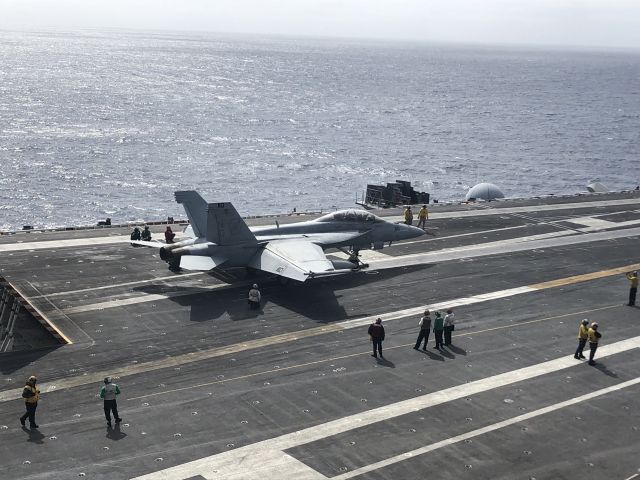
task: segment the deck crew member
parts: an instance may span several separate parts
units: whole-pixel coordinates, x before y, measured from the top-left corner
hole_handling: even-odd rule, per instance
[[[145,225],[145,226],[142,232],[141,237],[143,241],[151,241],[152,239],[151,233],[148,226]]]
[[[638,284],[638,272],[634,271],[626,274],[627,278],[630,282],[629,301],[627,306],[635,306],[636,297]]]
[[[251,309],[260,309],[261,295],[257,284],[253,284],[252,288],[249,290],[248,297],[248,302]]]
[[[371,324],[368,329],[368,333],[372,342],[373,350],[372,356],[376,358],[379,356],[383,359],[382,350],[382,343],[385,338],[385,330],[382,324],[381,318],[377,318],[375,323]]]
[[[589,329],[588,324],[588,319],[583,319],[579,326],[578,338],[579,342],[578,341],[578,346],[574,355],[574,358],[579,359],[585,359],[585,356],[583,354],[583,349],[585,348],[588,337],[588,333]]]
[[[440,312],[437,311],[435,314],[434,325],[433,329],[436,343],[435,348],[440,350],[443,346],[443,342],[444,322],[443,318]]]
[[[104,377],[104,385],[100,392],[100,396],[104,401],[104,411],[108,427],[112,428],[111,417],[111,412],[113,412],[114,419],[117,424],[123,420],[118,415],[116,396],[120,394],[120,390],[117,384],[113,383],[111,377]]]
[[[455,327],[454,322],[454,314],[452,310],[448,309],[446,314],[444,318],[444,345],[446,346],[451,345],[451,341],[452,333]]]
[[[595,365],[596,362],[593,360],[598,346],[598,342],[602,335],[598,330],[598,324],[594,321],[588,331],[588,339],[590,348],[589,365]]]
[[[427,205],[423,205],[421,209],[420,209],[418,213],[418,217],[419,221],[417,227],[419,228],[422,226],[423,229],[426,228],[426,221],[428,218],[428,212]]]
[[[138,241],[141,240],[141,233],[139,228],[137,227],[136,226],[130,236],[130,240],[134,241]]]
[[[420,329],[418,337],[415,344],[414,349],[418,350],[421,343],[424,339],[424,344],[422,349],[426,351],[427,347],[428,340],[431,328],[432,321],[429,310],[425,310],[424,313],[419,322]]]
[[[25,399],[26,413],[20,418],[20,422],[24,428],[26,419],[29,418],[30,428],[34,429],[38,428],[35,418],[35,414],[40,394],[40,390],[36,388],[37,377],[33,376],[30,376],[27,381],[22,393],[22,397]]]
[[[412,225],[413,219],[413,213],[411,209],[411,206],[407,206],[404,212],[404,216],[405,224],[410,225]]]
[[[164,232],[165,238],[165,242],[168,244],[170,244],[174,243],[175,234],[172,230],[170,226],[167,226],[165,233]]]

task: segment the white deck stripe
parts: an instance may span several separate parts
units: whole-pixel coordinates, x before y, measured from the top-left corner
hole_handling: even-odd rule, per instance
[[[638,236],[640,235],[640,228],[610,231],[581,235],[568,231],[555,232],[542,238],[525,241],[518,239],[512,239],[441,250],[430,252],[404,255],[400,257],[390,257],[384,260],[378,260],[370,262],[370,270],[381,269],[432,263],[441,263],[447,261],[485,256],[559,247]]]
[[[193,272],[191,273],[184,273],[177,275],[173,275],[162,277],[156,277],[144,280],[135,281],[116,284],[112,284],[75,290],[64,291],[29,297],[32,298],[47,298],[83,293],[108,289],[139,285],[147,283],[170,280],[179,280],[186,277],[196,276],[205,274],[205,272]]]
[[[167,469],[138,477],[136,480],[149,480],[187,478],[197,475],[201,475],[208,479],[247,480],[270,478],[282,478],[285,450],[347,432],[351,430],[380,422],[473,395],[563,370],[568,368],[582,366],[569,356],[564,356],[553,360],[467,383],[345,417],[236,449],[207,457]],[[640,347],[640,336],[600,347],[598,351],[600,358],[629,351]],[[312,479],[323,478],[314,475],[313,477],[299,476],[296,480],[307,478]]]
[[[439,219],[500,215],[505,215],[514,213],[529,212],[551,211],[571,209],[581,209],[599,207],[629,205],[640,205],[640,198],[626,199],[602,201],[588,201],[584,202],[546,205],[535,205],[518,207],[496,208],[487,208],[482,204],[482,210],[466,210],[450,212],[430,212],[430,218]],[[131,239],[128,235],[114,235],[114,236],[57,240],[50,241],[46,240],[41,241],[5,244],[0,244],[0,253],[18,251],[62,248],[125,243]],[[383,219],[391,221],[403,221],[403,216],[390,216]]]
[[[615,271],[635,269],[636,265],[632,265],[585,275],[558,280],[532,286],[525,286],[456,299],[425,306],[415,307],[346,321],[331,323],[324,327],[318,327],[260,339],[176,356],[165,359],[133,365],[109,372],[98,372],[78,377],[72,377],[46,383],[40,385],[43,392],[75,387],[98,381],[108,375],[117,376],[131,375],[191,363],[251,349],[258,348],[294,341],[301,337],[319,335],[366,325],[372,322],[375,318],[379,317],[386,321],[395,320],[414,315],[418,315],[426,308],[440,310],[518,295],[565,284],[586,281],[593,278],[600,278],[600,274],[611,274]],[[21,389],[0,391],[0,403],[20,398]],[[184,292],[186,296],[194,292]]]
[[[347,473],[331,477],[331,480],[344,480],[388,466],[441,448],[509,426],[583,402],[636,385],[640,383],[640,377],[635,377],[637,378],[608,387],[577,397],[561,402],[515,417],[437,442],[427,446],[397,455],[393,457],[359,468]]]
[[[206,291],[210,291],[222,289],[227,289],[238,285],[220,284],[214,284],[200,287],[187,289],[182,291],[166,293],[167,294],[144,294],[146,295],[107,301],[85,305],[81,305],[62,309],[65,314],[73,314],[119,307],[149,302],[159,301],[177,297],[192,295]]]
[[[371,260],[369,270],[377,270],[432,263],[439,263],[466,258],[471,258],[562,246],[622,238],[640,235],[640,228],[603,232],[586,235],[580,235],[571,231],[563,231],[486,243],[468,246],[445,249],[423,253],[410,254],[376,260]],[[144,295],[123,300],[116,300],[72,307],[62,310],[68,314],[85,312],[145,302],[156,301],[164,297],[160,295]],[[172,294],[165,294],[164,298],[194,294],[202,289],[195,288]],[[215,286],[201,288],[219,288]]]
[[[278,335],[215,348],[188,353],[154,361],[141,363],[106,372],[97,372],[77,377],[71,377],[39,384],[41,391],[46,392],[64,389],[101,381],[106,375],[117,376],[123,376],[137,374],[209,359],[257,348],[295,341],[298,337],[302,338],[355,328],[369,324],[379,317],[386,321],[396,320],[422,313],[425,308],[434,309],[444,309],[531,292],[537,289],[529,287],[520,287],[486,294],[447,301],[436,304],[400,310],[341,322],[329,323],[325,326]],[[0,403],[20,398],[22,389],[0,391]]]

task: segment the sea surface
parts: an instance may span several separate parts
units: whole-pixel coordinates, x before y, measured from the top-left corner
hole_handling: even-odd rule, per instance
[[[243,216],[352,206],[368,184],[407,179],[442,201],[463,199],[468,188],[481,181],[494,182],[509,197],[580,192],[594,179],[615,190],[634,188],[640,181],[640,54],[636,52],[574,51],[337,40],[136,32],[18,32],[0,31],[0,230],[20,229],[23,225],[62,226],[92,224],[109,216],[114,223],[185,216],[173,199],[175,189],[197,189],[209,201],[232,201]]]

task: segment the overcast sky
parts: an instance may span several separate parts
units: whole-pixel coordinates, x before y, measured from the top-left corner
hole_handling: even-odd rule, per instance
[[[0,30],[43,28],[110,28],[174,30],[347,37],[514,44],[540,44],[640,48],[640,0],[0,0]]]

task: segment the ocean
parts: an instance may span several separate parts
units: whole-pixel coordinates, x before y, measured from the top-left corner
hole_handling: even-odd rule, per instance
[[[640,53],[631,51],[582,51],[274,37],[231,36],[199,33],[0,31],[0,230],[92,224],[109,216],[116,223],[185,216],[172,197],[175,190],[196,189],[209,201],[231,201],[244,216],[353,206],[368,184],[408,180],[441,201],[462,200],[468,188],[484,180],[497,184],[508,198],[581,192],[594,179],[615,190],[634,188],[640,181]]]

